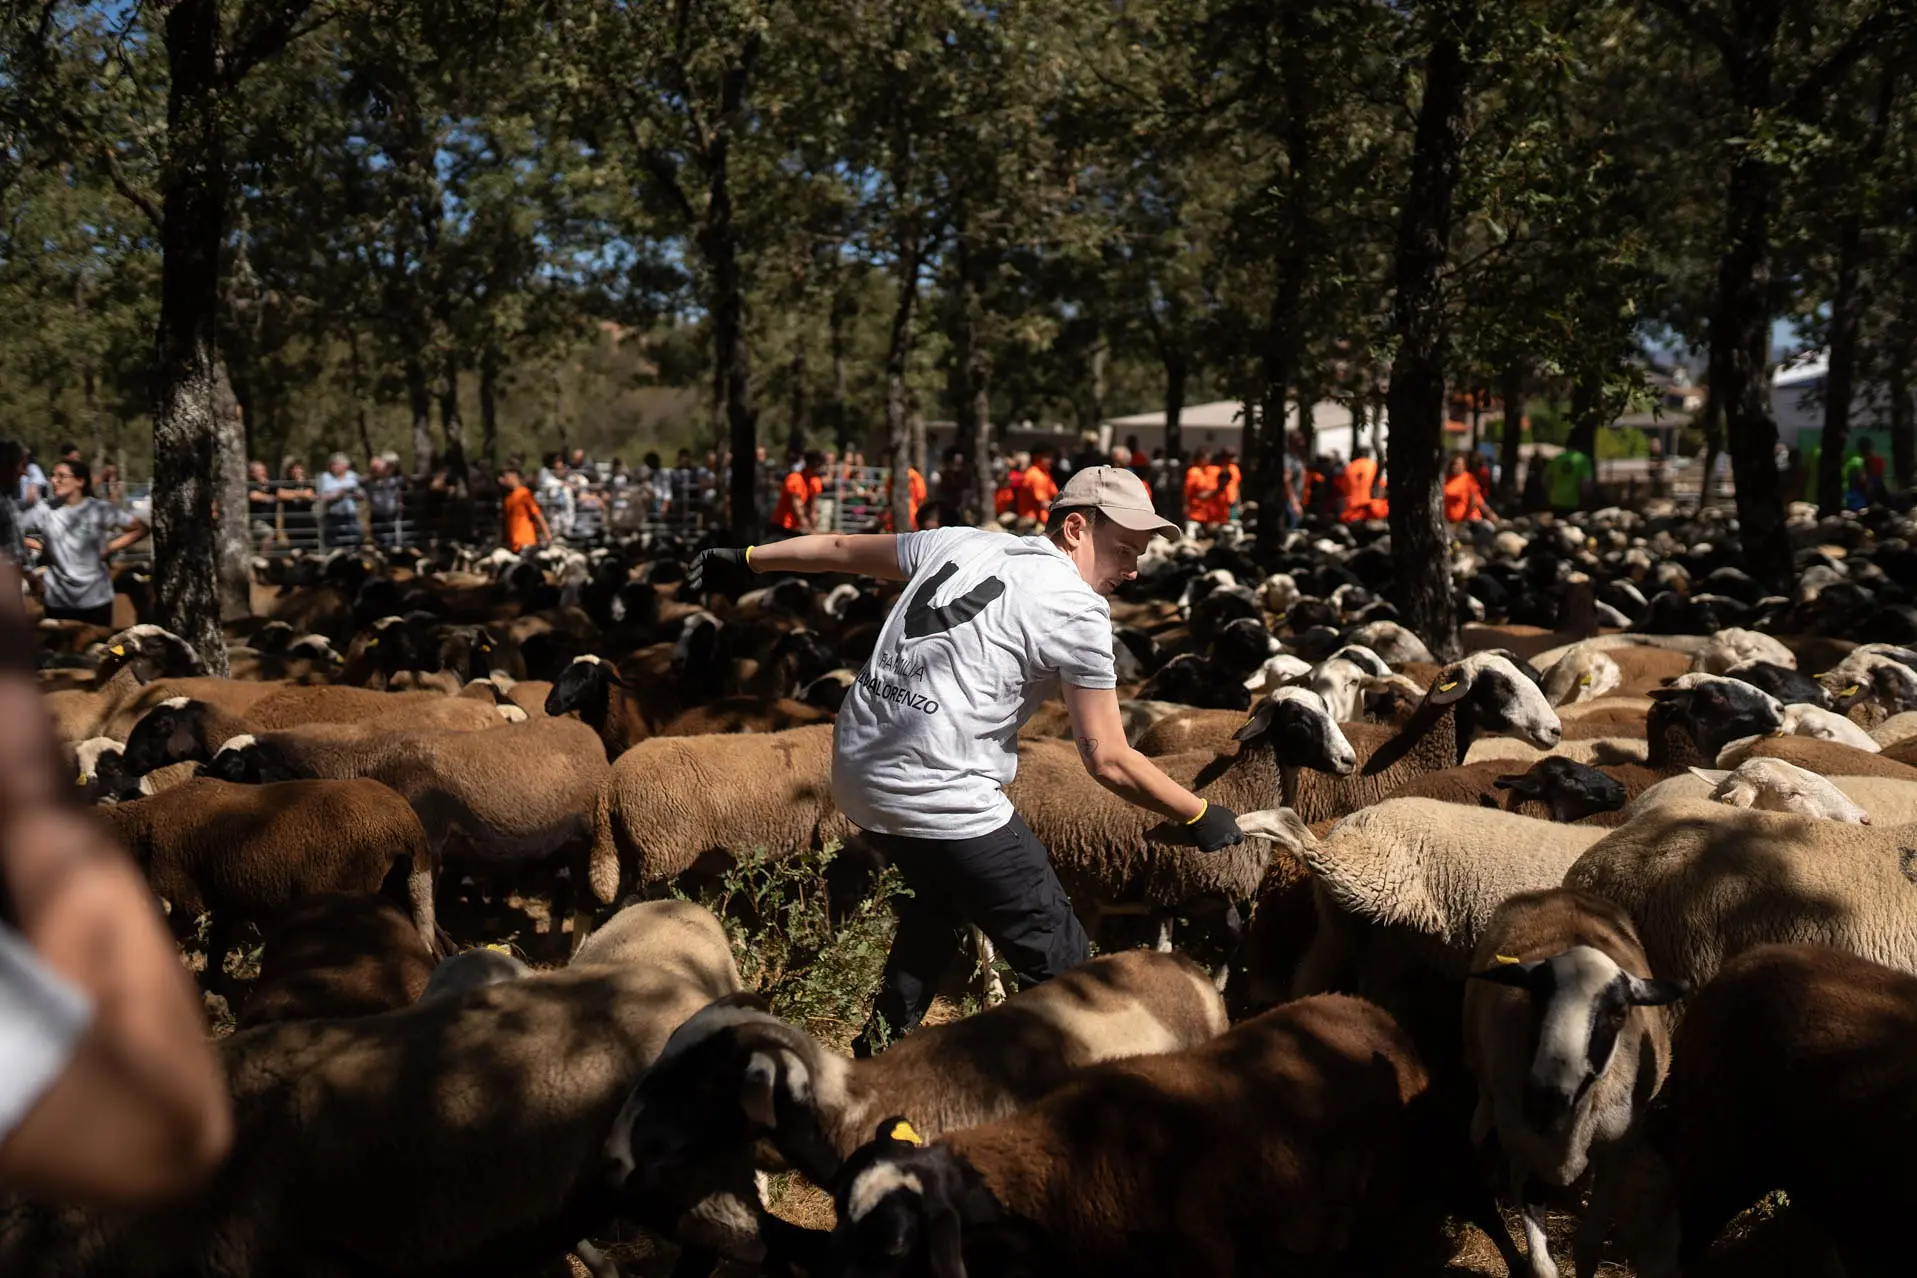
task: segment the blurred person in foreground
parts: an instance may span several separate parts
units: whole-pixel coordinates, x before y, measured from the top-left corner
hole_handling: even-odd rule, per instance
[[[230,1106],[194,989],[147,885],[128,857],[69,798],[72,787],[34,676],[34,641],[21,608],[18,573],[0,562],[0,1185],[45,1200],[94,1204],[131,1204],[177,1197],[204,1183],[222,1161],[233,1139]]]

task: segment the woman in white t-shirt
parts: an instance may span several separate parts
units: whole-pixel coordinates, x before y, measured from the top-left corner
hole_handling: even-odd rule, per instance
[[[111,557],[145,537],[147,529],[139,519],[90,495],[90,472],[85,462],[76,458],[56,463],[51,476],[52,498],[27,509],[19,523],[28,547],[38,552],[46,568],[43,578],[45,614],[48,619],[72,619],[100,626],[112,626],[113,588],[109,570]]]
[[[879,1021],[892,1037],[910,1031],[922,1017],[968,923],[989,936],[1021,987],[1045,980],[1089,958],[1090,945],[1045,850],[1003,793],[1016,771],[1018,729],[1054,691],[1064,699],[1085,770],[1122,799],[1188,825],[1195,845],[1209,852],[1243,840],[1234,813],[1190,793],[1127,743],[1118,702],[1108,595],[1136,575],[1137,559],[1153,536],[1177,529],[1156,514],[1144,483],[1127,470],[1097,465],[1075,473],[1052,502],[1048,536],[1020,538],[981,529],[955,528],[900,535],[807,535],[760,547],[703,551],[692,563],[688,584],[697,592],[714,563],[741,565],[755,572],[848,572],[908,583],[877,637],[872,657],[847,693],[835,725],[834,796],[839,806],[900,871],[908,886],[873,1019],[854,1052],[871,1051]]]

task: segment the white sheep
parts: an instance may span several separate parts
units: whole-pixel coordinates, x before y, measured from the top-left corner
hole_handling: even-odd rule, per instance
[[[1680,801],[1648,809],[1593,844],[1565,873],[1563,883],[1613,900],[1635,918],[1655,972],[1696,985],[1708,980],[1726,959],[1759,945],[1774,943],[1821,943],[1903,970],[1917,973],[1917,831],[1911,825],[1857,825],[1696,801]]]
[[[1321,697],[1335,719],[1341,723],[1362,721],[1364,684],[1367,679],[1383,677],[1391,673],[1389,666],[1380,655],[1362,644],[1350,644],[1339,649],[1310,670],[1303,684]]]
[[[1361,971],[1360,984],[1384,983],[1413,968],[1462,979],[1481,933],[1499,904],[1513,893],[1557,886],[1568,867],[1607,831],[1423,798],[1404,798],[1376,804],[1345,817],[1319,841],[1300,840],[1295,850],[1313,872],[1318,928],[1299,968],[1293,991],[1299,996],[1344,987],[1355,964]]]
[[[1287,573],[1274,573],[1263,582],[1260,592],[1263,607],[1267,612],[1283,616],[1302,596],[1294,576]]]
[[[1615,660],[1599,648],[1577,648],[1545,670],[1543,688],[1547,701],[1558,708],[1603,697],[1619,687],[1623,680],[1621,668]]]
[[[1716,631],[1694,657],[1692,670],[1703,673],[1723,674],[1735,666],[1752,660],[1761,660],[1790,669],[1796,669],[1796,656],[1778,640],[1768,635],[1742,628],[1733,627]]]
[[[1870,825],[1871,812],[1847,792],[1841,781],[1871,781],[1886,786],[1901,786],[1910,792],[1911,814],[1901,820],[1917,820],[1917,784],[1877,778],[1848,778],[1833,780],[1781,759],[1761,756],[1744,760],[1735,770],[1693,768],[1649,787],[1623,810],[1626,821],[1649,808],[1682,801],[1706,800],[1735,807],[1794,813],[1811,818]]]
[[[1430,663],[1437,660],[1419,637],[1399,623],[1387,620],[1373,622],[1358,627],[1347,635],[1350,643],[1368,648],[1394,666],[1412,662]]]

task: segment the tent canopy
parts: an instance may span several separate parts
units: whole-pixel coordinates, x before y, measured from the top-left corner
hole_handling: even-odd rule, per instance
[[[1243,454],[1244,405],[1239,401],[1228,400],[1187,406],[1180,413],[1181,436],[1187,453],[1200,447],[1212,451],[1227,447]],[[1322,401],[1315,405],[1312,413],[1317,452],[1349,458],[1355,442],[1380,449],[1388,435],[1388,424],[1380,407],[1377,418],[1368,420],[1354,442],[1353,415],[1348,405],[1334,401]],[[1163,447],[1166,416],[1163,411],[1112,418],[1103,423],[1101,438],[1105,448],[1135,439],[1138,447],[1148,452]],[[1296,404],[1288,406],[1286,429],[1296,429],[1300,420]]]

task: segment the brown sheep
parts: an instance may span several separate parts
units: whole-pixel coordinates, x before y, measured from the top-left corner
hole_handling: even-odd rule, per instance
[[[302,899],[284,913],[265,939],[259,978],[248,995],[238,1024],[241,1029],[279,1021],[372,1015],[410,1005],[421,996],[435,967],[429,954],[421,949],[418,932],[405,915],[377,896],[358,894],[326,894]]]
[[[1917,1204],[1917,1187],[1909,1168],[1909,1148],[1917,1127],[1910,1063],[1917,1058],[1917,979],[1830,947],[1774,944],[1732,958],[1691,1001],[1674,1037],[1672,1066],[1665,1088],[1666,1120],[1649,1125],[1650,1142],[1672,1191],[1659,1202],[1676,1217],[1660,1229],[1643,1229],[1658,1242],[1638,1256],[1640,1273],[1698,1272],[1693,1267],[1732,1218],[1773,1190],[1788,1193],[1793,1213],[1805,1212],[1835,1246],[1849,1275],[1889,1275],[1909,1272],[1908,1217]]]
[[[432,731],[406,732],[353,725],[321,725],[235,738],[206,766],[211,774],[230,780],[258,783],[306,777],[365,777],[384,783],[409,803],[426,831],[428,852],[415,871],[415,908],[423,908],[430,928],[438,864],[449,857],[485,864],[523,864],[551,858],[572,847],[583,853],[592,832],[592,813],[609,773],[596,733],[573,719],[540,719],[505,725],[486,732]]]
[[[1425,1197],[1427,1159],[1444,1157],[1420,1112],[1430,1104],[1427,1072],[1409,1038],[1381,1008],[1334,994],[1300,1000],[1240,1024],[1196,1048],[1093,1066],[1057,1092],[1005,1118],[921,1144],[909,1127],[881,1124],[879,1139],[849,1160],[837,1184],[835,1250],[863,1274],[921,1273],[928,1253],[946,1257],[941,1272],[962,1273],[961,1246],[975,1255],[1042,1257],[1033,1270],[1127,1278],[1176,1274],[1189,1278],[1222,1278],[1247,1273],[1394,1272],[1393,1252],[1435,1241],[1439,1217]],[[889,1239],[921,1239],[901,1254]]]
[[[98,809],[102,819],[131,851],[155,891],[170,907],[169,923],[177,938],[191,938],[199,916],[211,914],[206,975],[213,986],[223,985],[223,957],[238,940],[242,923],[269,924],[299,899],[327,892],[377,893],[397,859],[409,859],[414,925],[425,948],[436,946],[428,889],[431,854],[424,828],[404,799],[376,781],[297,780],[265,787],[242,786],[199,777],[149,797]]]
[[[1736,757],[1725,761],[1726,767],[1751,757],[1779,758],[1825,776],[1871,776],[1917,781],[1917,767],[1901,760],[1890,751],[1874,753],[1833,741],[1799,736],[1761,738]]]
[[[738,991],[738,975],[721,925],[698,906],[672,900],[630,906],[602,930],[623,940],[600,961],[429,1001],[380,1016],[271,1024],[233,1034],[217,1044],[234,1105],[234,1149],[215,1180],[189,1203],[167,1211],[137,1213],[23,1207],[0,1216],[0,1273],[45,1275],[199,1275],[203,1278],[303,1278],[347,1274],[523,1274],[562,1261],[580,1238],[607,1230],[619,1205],[602,1188],[601,1150],[614,1117],[640,1075],[680,1023],[715,999]]]
[[[792,728],[832,722],[835,715],[793,699],[734,696],[691,708],[674,717],[659,728],[656,735],[663,737],[777,732]]]

